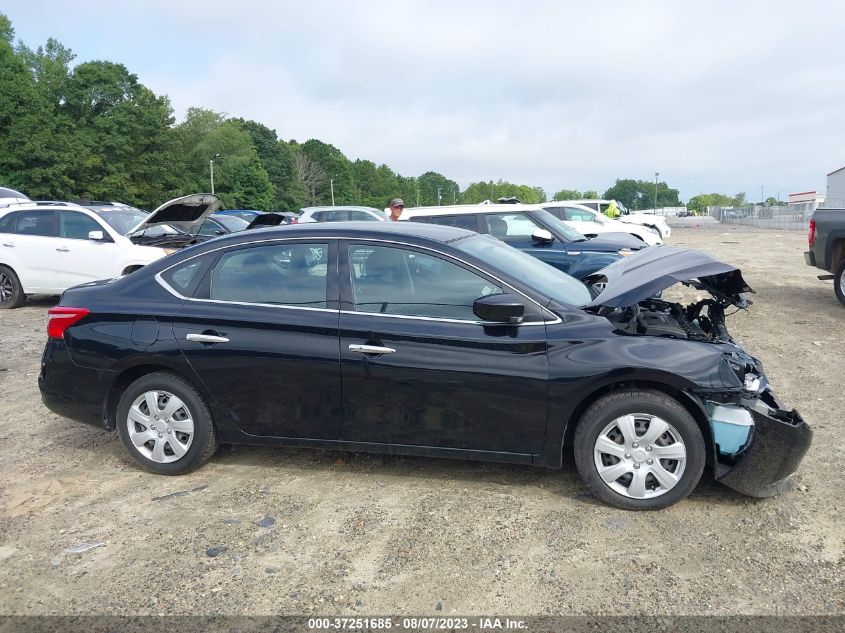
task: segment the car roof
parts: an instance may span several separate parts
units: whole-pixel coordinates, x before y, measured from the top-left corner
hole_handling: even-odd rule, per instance
[[[444,244],[468,236],[475,235],[474,232],[454,227],[428,224],[424,223],[396,222],[332,222],[328,223],[314,223],[294,224],[260,229],[260,240],[268,240],[289,237],[302,237],[354,239],[395,239],[400,240],[409,238]],[[257,231],[250,231],[236,233],[213,240],[215,249],[227,243],[234,245],[240,242],[256,241]]]
[[[341,210],[355,210],[376,212],[383,215],[383,211],[373,207],[354,205],[329,205],[327,206],[321,206],[305,207],[301,209],[301,213],[309,212]]]
[[[545,208],[552,207],[573,207],[582,210],[595,214],[599,213],[597,211],[577,202],[571,201],[549,201],[539,205]]]
[[[407,208],[403,211],[401,219],[423,216],[462,215],[469,214],[504,213],[537,210],[541,209],[542,205],[512,204],[477,204],[473,205],[455,205]]]

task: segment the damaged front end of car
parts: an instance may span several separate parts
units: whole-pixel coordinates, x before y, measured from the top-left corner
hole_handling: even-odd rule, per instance
[[[707,351],[715,364],[708,383],[686,391],[709,421],[712,443],[712,465],[715,479],[736,490],[753,497],[769,497],[791,489],[794,484],[793,475],[812,442],[812,431],[797,411],[787,409],[773,392],[759,360],[746,352],[732,337],[726,325],[726,309],[746,309],[751,303],[743,295],[754,292],[746,283],[738,269],[698,251],[671,246],[649,248],[596,272],[587,282],[599,283],[603,289],[584,310],[608,318],[620,335],[669,338],[713,344]],[[655,297],[676,283],[707,291],[711,297],[685,305]]]

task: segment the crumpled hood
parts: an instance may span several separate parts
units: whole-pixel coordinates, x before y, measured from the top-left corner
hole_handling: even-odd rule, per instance
[[[588,284],[606,280],[606,286],[587,307],[606,306],[617,308],[632,306],[678,283],[683,283],[709,292],[715,297],[743,308],[748,304],[741,294],[754,292],[745,282],[739,269],[732,265],[722,262],[703,252],[678,246],[662,245],[644,249],[619,260],[589,276],[586,280]]]
[[[196,235],[199,231],[207,217],[222,207],[219,198],[212,194],[190,194],[164,203],[152,212],[140,223],[127,233],[128,236],[134,234],[156,225],[168,225],[191,235]]]

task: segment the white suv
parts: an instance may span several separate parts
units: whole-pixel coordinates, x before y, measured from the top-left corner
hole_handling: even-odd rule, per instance
[[[151,213],[123,205],[106,205],[87,207],[65,203],[25,203],[0,210],[0,309],[20,307],[28,294],[59,294],[70,287],[92,281],[119,277],[153,262],[194,241],[206,217],[219,208],[220,202],[216,195],[194,194],[167,202]]]
[[[660,234],[661,239],[665,240],[671,236],[671,229],[663,216],[646,213],[632,213],[622,204],[617,202],[617,206],[622,215],[615,219],[622,222],[645,226],[653,228]],[[589,208],[603,214],[613,201],[604,199],[596,200],[580,199],[582,200],[574,200],[562,201],[568,204],[575,204]]]
[[[587,237],[593,237],[605,233],[627,233],[643,241],[646,245],[651,246],[662,244],[663,240],[657,229],[637,224],[621,222],[617,219],[611,219],[588,207],[572,203],[551,201],[539,205],[567,224]]]

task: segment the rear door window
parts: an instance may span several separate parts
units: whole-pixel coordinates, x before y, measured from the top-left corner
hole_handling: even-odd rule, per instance
[[[361,211],[348,211],[348,219],[351,221],[379,221],[375,217],[365,212]]]
[[[58,237],[58,220],[56,211],[22,211],[17,213],[17,220],[15,230],[16,234],[25,235],[52,237]]]
[[[297,307],[327,308],[327,285],[328,243],[298,243],[270,244],[233,250],[223,254],[212,270],[209,294],[211,300],[283,305]]]

